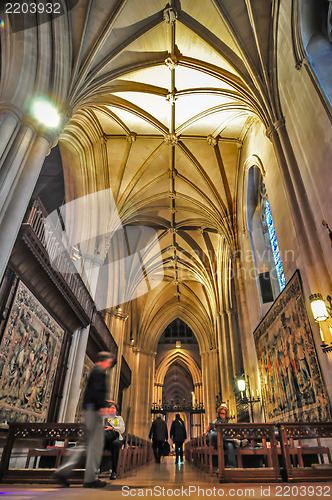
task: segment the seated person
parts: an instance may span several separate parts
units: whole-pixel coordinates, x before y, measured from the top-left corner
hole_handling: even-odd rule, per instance
[[[228,409],[226,405],[223,404],[218,407],[217,412],[217,417],[212,424],[207,426],[207,432],[208,430],[212,446],[217,450],[217,432],[214,427],[214,424],[221,423],[229,423],[229,416]],[[237,447],[241,444],[239,440],[229,439],[223,439],[224,448],[227,452],[227,461],[228,467],[233,468],[237,467],[235,452],[235,447]]]
[[[125,430],[125,425],[122,417],[117,414],[118,408],[115,402],[111,401],[109,403],[109,412],[108,417],[106,417],[104,421],[105,435],[105,440],[104,449],[111,451],[112,471],[110,478],[111,480],[116,479],[116,475],[119,456],[120,450],[124,442],[123,438],[123,434]]]

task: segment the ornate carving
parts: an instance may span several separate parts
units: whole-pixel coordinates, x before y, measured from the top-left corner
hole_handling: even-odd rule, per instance
[[[171,104],[175,104],[176,99],[177,101],[176,92],[169,92],[166,96],[166,100],[170,102]]]
[[[167,134],[164,139],[166,143],[166,144],[170,145],[174,145],[178,144],[178,137],[174,134]]]
[[[218,142],[217,138],[212,136],[213,135],[209,135],[207,138],[207,141],[210,146],[216,146]]]
[[[165,60],[165,65],[169,68],[167,69],[172,70],[176,68],[178,64],[177,58],[175,56],[171,56],[166,59]]]
[[[85,433],[84,428],[81,424],[20,424],[15,423],[10,425],[10,429],[13,428],[13,434],[15,438],[33,438],[54,439],[65,440],[66,438],[79,439],[83,438]]]
[[[177,11],[168,4],[167,4],[163,12],[163,16],[164,20],[167,24],[173,24],[176,22],[178,15],[177,16]]]
[[[128,143],[132,144],[136,141],[137,135],[135,132],[131,132],[127,137],[126,135],[126,139]]]
[[[169,169],[168,172],[169,177],[171,178],[175,178],[177,176],[178,172],[174,167],[173,169]]]
[[[274,434],[273,425],[265,424],[235,424],[229,423],[227,424],[216,424],[216,429],[220,431],[223,438],[235,439],[260,439],[264,438],[270,440]]]

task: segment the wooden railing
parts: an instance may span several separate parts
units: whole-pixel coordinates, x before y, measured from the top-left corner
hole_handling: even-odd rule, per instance
[[[45,270],[55,285],[59,290],[85,327],[91,325],[91,333],[95,332],[102,343],[96,341],[101,350],[110,350],[117,353],[117,346],[100,312],[96,311],[96,306],[94,301],[84,283],[61,240],[62,229],[58,227],[53,227],[51,222],[45,226],[45,220],[47,216],[47,212],[39,199],[35,199],[29,212],[22,225],[22,238]],[[59,224],[59,218],[57,224]]]
[[[63,279],[88,317],[91,319],[95,308],[94,302],[91,296],[73,263],[68,253],[64,247],[59,236],[61,232],[59,227],[52,228],[49,224],[46,230],[45,223],[47,213],[40,200],[35,198],[27,218],[23,224],[23,228],[28,227],[33,231],[35,236],[45,250],[49,265],[53,268],[55,272],[60,274]]]

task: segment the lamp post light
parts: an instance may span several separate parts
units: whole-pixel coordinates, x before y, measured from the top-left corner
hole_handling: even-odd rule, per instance
[[[251,421],[254,422],[254,416],[253,407],[255,403],[260,402],[260,398],[258,394],[258,389],[257,391],[257,395],[255,398],[253,391],[251,391],[251,389],[249,375],[247,375],[246,379],[244,378],[239,378],[237,381],[238,390],[241,392],[241,400],[243,404],[248,404],[250,411],[251,417]]]

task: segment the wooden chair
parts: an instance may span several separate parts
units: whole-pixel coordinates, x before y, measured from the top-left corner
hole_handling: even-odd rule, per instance
[[[266,467],[273,467],[272,458],[272,451],[270,446],[267,446],[267,442],[265,438],[262,438],[261,445],[254,441],[256,440],[250,440],[250,446],[243,448],[241,447],[235,448],[235,453],[237,460],[238,468],[243,468],[243,463],[242,456],[250,456],[254,457],[258,456],[262,458],[262,461]]]
[[[331,480],[332,476],[331,455],[329,447],[321,444],[321,438],[328,438],[332,439],[332,422],[324,423],[283,423],[278,425],[282,450],[284,479],[290,482],[301,481],[322,481]],[[317,455],[320,463],[311,465],[310,467],[305,467],[303,458],[307,455]],[[304,444],[302,440],[309,440],[309,444],[313,441],[314,445]],[[327,463],[324,462],[324,457],[327,457]]]
[[[330,449],[326,446],[322,446],[320,438],[316,438],[317,444],[318,445],[310,446],[306,444],[304,446],[301,439],[298,440],[298,445],[296,449],[298,460],[299,467],[304,467],[303,456],[306,455],[317,455],[319,458],[319,463],[324,465],[324,454],[327,458],[327,462],[330,464],[332,463]]]
[[[37,466],[37,462],[38,458],[46,456],[49,457],[55,457],[55,469],[59,467],[61,463],[62,458],[67,454],[68,450],[68,439],[65,439],[64,446],[51,446],[44,448],[29,448],[25,466],[26,469],[30,468],[30,464],[31,458],[34,458],[32,467],[34,470]]]

